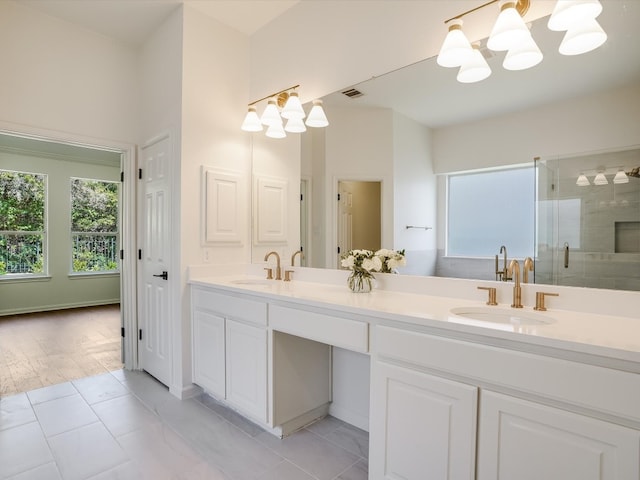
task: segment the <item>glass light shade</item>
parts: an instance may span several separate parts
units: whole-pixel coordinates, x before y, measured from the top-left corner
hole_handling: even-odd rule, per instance
[[[487,43],[488,48],[495,51],[504,51],[513,48],[521,42],[525,41],[530,32],[522,18],[515,8],[515,2],[512,0],[500,1],[501,10],[492,30]]]
[[[313,106],[305,122],[308,127],[325,127],[329,125],[329,123],[322,107],[322,100],[313,100]]]
[[[284,128],[285,132],[296,133],[301,133],[307,131],[302,118],[291,118],[288,119]]]
[[[540,63],[543,59],[543,55],[539,48],[531,36],[530,34],[528,39],[517,46],[508,51],[503,62],[503,67],[508,70],[522,70],[530,68]]]
[[[577,55],[589,52],[601,46],[607,39],[607,34],[598,23],[595,19],[589,19],[577,24],[567,31],[559,47],[559,52],[564,55]]]
[[[250,106],[241,127],[242,131],[255,132],[262,131],[263,128],[260,119],[257,114],[256,107]]]
[[[454,19],[450,21],[449,30],[442,45],[436,61],[440,66],[447,67],[459,67],[472,56],[472,46],[462,30],[462,19]]]
[[[594,179],[594,184],[597,185],[607,185],[608,183],[608,181],[604,174],[605,173],[599,172]]]
[[[615,184],[621,184],[628,183],[629,179],[625,172],[623,170],[619,170],[614,177],[613,182]]]
[[[267,106],[264,111],[260,119],[262,124],[269,126],[276,124],[282,124],[282,119],[279,113],[277,105],[275,99],[269,99]]]
[[[584,174],[580,174],[576,182],[576,185],[581,186],[588,186],[590,185],[590,181],[589,180]]]
[[[550,17],[548,23],[548,29],[555,31],[566,31],[573,27],[574,24],[581,22],[586,19],[595,19],[601,12],[603,8],[599,0],[558,0]]]
[[[287,100],[281,113],[281,117],[285,119],[299,118],[300,119],[304,118],[306,115],[302,107],[302,105],[299,99],[298,93],[294,91],[289,96]]]
[[[278,139],[286,137],[286,134],[284,129],[282,123],[274,123],[268,127],[266,132],[265,134],[267,137],[274,138]]]
[[[473,54],[471,58],[461,66],[457,76],[457,80],[462,83],[474,83],[485,79],[491,75],[491,70],[487,62],[480,51],[477,45],[473,45],[472,50],[473,50]]]

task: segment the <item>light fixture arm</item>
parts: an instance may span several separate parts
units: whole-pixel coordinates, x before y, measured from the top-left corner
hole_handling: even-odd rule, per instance
[[[288,92],[289,90],[293,90],[301,86],[299,84],[279,91],[264,97],[258,100],[248,103],[248,106],[252,106],[260,102],[280,95],[286,92],[288,97]]]
[[[444,21],[445,25],[446,24],[455,19],[459,19],[467,15],[483,8],[487,6],[498,2],[500,0],[492,0],[479,6],[464,12],[456,16],[450,18]],[[515,7],[522,18],[525,15],[529,9],[530,5],[530,0],[514,0],[516,4]]]

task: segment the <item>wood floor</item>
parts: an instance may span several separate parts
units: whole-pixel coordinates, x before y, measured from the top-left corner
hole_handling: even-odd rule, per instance
[[[122,368],[121,357],[120,314],[119,305],[107,305],[38,313],[0,317],[0,396],[6,396]]]

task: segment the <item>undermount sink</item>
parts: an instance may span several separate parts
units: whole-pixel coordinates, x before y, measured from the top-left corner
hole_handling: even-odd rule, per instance
[[[230,283],[240,285],[267,285],[270,281],[266,279],[246,278],[242,278],[244,279],[239,279],[231,280]]]
[[[517,309],[504,309],[492,307],[459,307],[449,310],[452,316],[448,319],[452,322],[474,324],[486,324],[503,325],[509,330],[516,330],[520,327],[546,325],[554,323],[555,319],[542,314],[533,312],[521,311]]]

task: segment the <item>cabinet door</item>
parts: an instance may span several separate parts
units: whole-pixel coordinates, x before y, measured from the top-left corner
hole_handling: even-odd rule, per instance
[[[372,365],[370,446],[370,478],[380,479],[469,480],[474,479],[477,400],[477,387],[451,381],[410,369],[387,364],[379,361]]]
[[[246,324],[227,319],[226,328],[226,387],[227,401],[232,404],[244,413],[262,422],[267,422],[267,334],[265,328],[250,326]]]
[[[492,392],[482,391],[481,400],[478,445],[478,480],[512,479],[517,480],[627,480],[640,478],[639,468],[640,432],[635,430],[577,414]]]
[[[206,311],[195,309],[193,313],[193,370],[194,382],[210,393],[220,398],[224,398],[225,394],[225,318]]]

